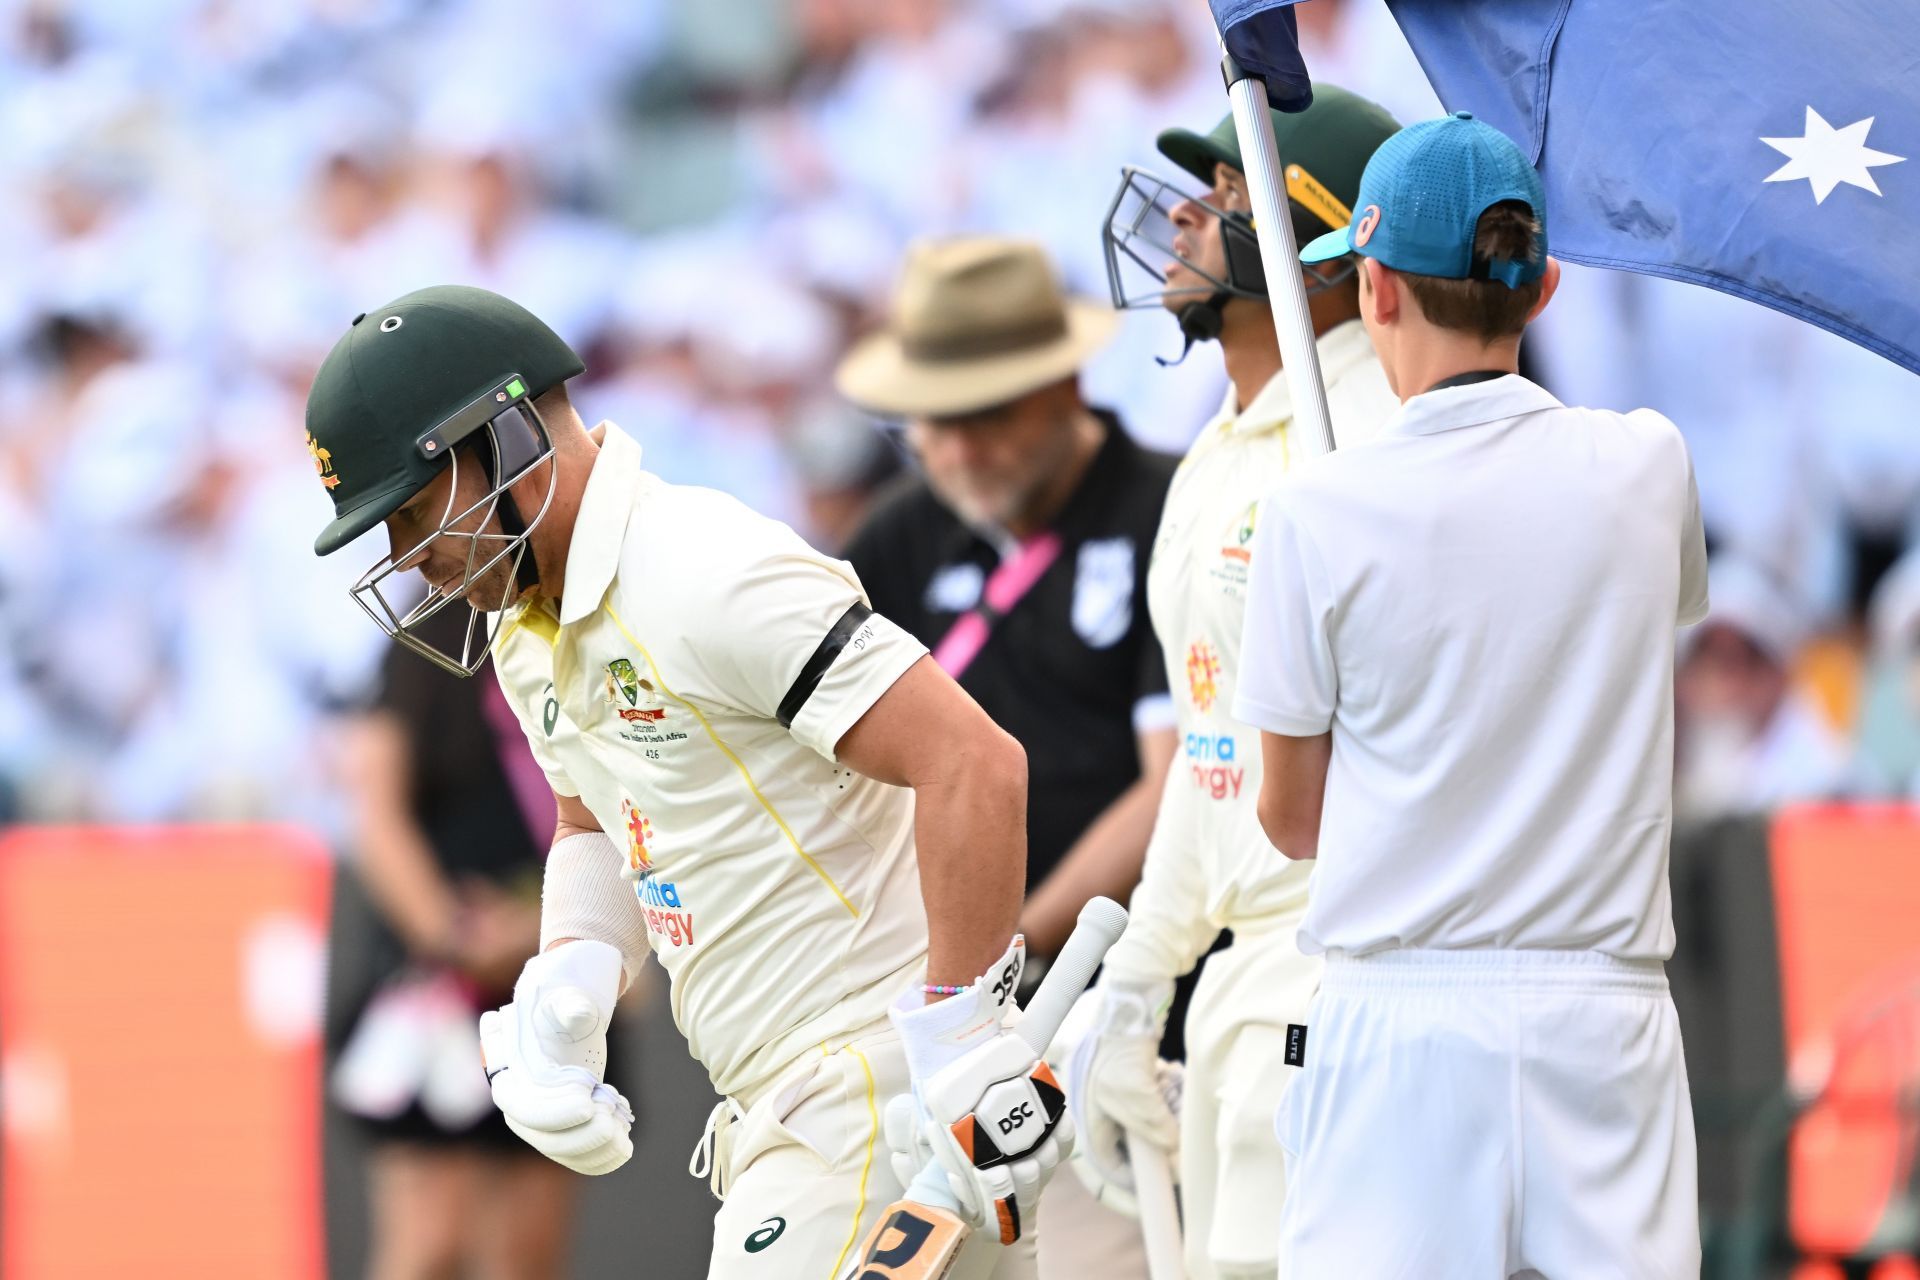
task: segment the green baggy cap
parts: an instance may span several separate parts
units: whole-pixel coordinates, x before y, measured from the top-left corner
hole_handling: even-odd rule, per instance
[[[1312,103],[1304,112],[1269,112],[1297,219],[1303,209],[1321,229],[1347,226],[1366,164],[1379,145],[1399,130],[1399,123],[1383,107],[1337,86],[1315,83]],[[1206,134],[1178,127],[1160,132],[1156,144],[1163,155],[1210,188],[1218,162],[1245,172],[1231,112]]]
[[[505,297],[475,287],[444,285],[414,291],[377,310],[358,315],[320,367],[306,401],[306,429],[316,471],[334,503],[335,516],[315,540],[315,554],[328,555],[391,515],[447,465],[445,453],[427,454],[415,447],[420,438],[517,373],[535,397],[584,372],[584,364],[572,348],[532,313]]]

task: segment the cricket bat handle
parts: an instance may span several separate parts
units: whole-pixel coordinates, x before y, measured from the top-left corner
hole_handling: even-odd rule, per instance
[[[1112,899],[1095,896],[1080,910],[1074,930],[1043,979],[1015,1028],[1015,1033],[1038,1055],[1043,1055],[1078,998],[1083,993],[1110,948],[1122,934],[1129,918],[1125,909]]]
[[[1145,1254],[1150,1280],[1184,1280],[1183,1246],[1170,1166],[1166,1153],[1146,1143],[1130,1141],[1128,1145],[1130,1165],[1134,1180]]]
[[[1098,896],[1088,901],[1079,913],[1074,930],[1044,977],[1013,1031],[1040,1057],[1052,1042],[1060,1026],[1096,972],[1109,949],[1123,933],[1129,917],[1125,909],[1109,897]],[[959,1207],[937,1162],[922,1168],[906,1192],[906,1199],[955,1212]]]

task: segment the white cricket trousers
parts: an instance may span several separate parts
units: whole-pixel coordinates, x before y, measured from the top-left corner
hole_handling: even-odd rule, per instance
[[[1180,1119],[1179,1169],[1187,1277],[1199,1280],[1313,1280],[1315,1272],[1289,1272],[1278,1264],[1274,1216],[1289,1187],[1285,1157],[1274,1136],[1273,1117],[1296,1073],[1284,1065],[1287,1024],[1305,1020],[1321,978],[1321,958],[1301,954],[1295,940],[1298,915],[1270,921],[1235,921],[1233,944],[1207,958],[1190,1005],[1185,1026],[1187,1062]]]
[[[1301,954],[1295,942],[1298,913],[1260,921],[1235,921],[1232,945],[1208,957],[1187,1011],[1184,1034],[1187,1053],[1179,1128],[1178,1170],[1186,1280],[1290,1280],[1277,1266],[1274,1209],[1286,1193],[1285,1155],[1274,1138],[1273,1116],[1294,1073],[1284,1066],[1286,1024],[1304,1021],[1321,976],[1321,959]],[[1099,1205],[1070,1174],[1050,1182],[1041,1206],[1040,1280],[1146,1280],[1146,1260],[1139,1221]]]
[[[1288,1194],[1281,1216],[1281,1274],[1306,1280],[1505,1280],[1538,1274],[1552,1280],[1697,1280],[1700,1267],[1695,1141],[1679,1028],[1660,962],[1622,960],[1592,952],[1396,951],[1356,958],[1331,955],[1308,1021],[1303,1066],[1278,1111],[1277,1132],[1288,1155]]]
[[[888,1206],[905,1192],[893,1172],[881,1122],[888,1099],[909,1090],[908,1068],[897,1035],[882,1022],[869,1033],[840,1046],[823,1046],[757,1093],[743,1108],[725,1101],[715,1111],[692,1172],[719,1171],[714,1190],[724,1198],[714,1221],[709,1280],[839,1280],[852,1264],[858,1246]],[[1034,1280],[1036,1231],[1009,1248],[979,1233],[968,1240],[950,1273],[950,1280]],[[1054,1182],[1074,1176],[1062,1169]]]

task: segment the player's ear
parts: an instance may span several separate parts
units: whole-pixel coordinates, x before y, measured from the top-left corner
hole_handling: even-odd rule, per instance
[[[1391,323],[1397,318],[1401,304],[1398,281],[1394,272],[1373,258],[1361,256],[1359,260],[1360,273],[1360,303],[1363,317],[1372,324],[1383,325]]]
[[[1526,317],[1526,322],[1531,323],[1543,312],[1556,291],[1561,277],[1561,265],[1555,257],[1547,256],[1544,272],[1541,278],[1542,287],[1539,297],[1530,309]]]

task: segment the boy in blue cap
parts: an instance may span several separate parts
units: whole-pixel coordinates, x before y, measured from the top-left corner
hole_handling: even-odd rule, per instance
[[[1306,245],[1305,262],[1358,256],[1362,318],[1401,406],[1378,438],[1295,467],[1258,520],[1235,716],[1260,730],[1266,768],[1259,803],[1262,828],[1289,858],[1317,858],[1299,945],[1326,956],[1325,978],[1306,1025],[1289,1028],[1289,1060],[1301,1068],[1277,1119],[1289,1160],[1280,1275],[1492,1280],[1513,1276],[1697,1277],[1700,1262],[1692,1121],[1678,1026],[1662,969],[1674,946],[1667,873],[1671,802],[1674,630],[1706,615],[1705,548],[1691,466],[1678,430],[1659,414],[1571,409],[1517,373],[1520,337],[1556,287],[1540,178],[1510,139],[1463,113],[1402,129],[1368,163],[1350,224]]]

